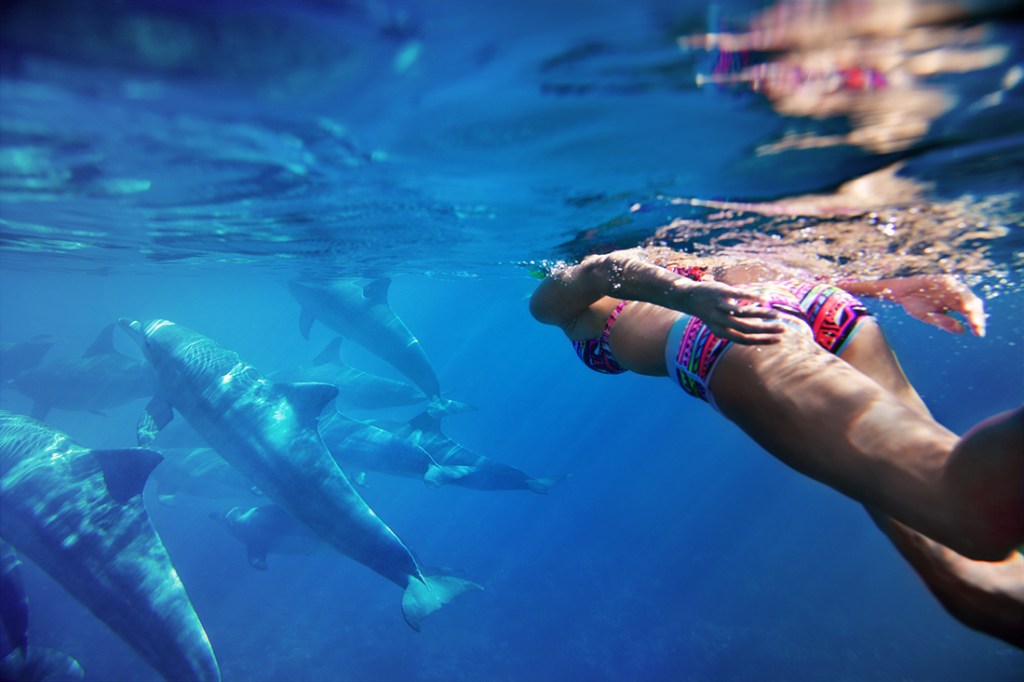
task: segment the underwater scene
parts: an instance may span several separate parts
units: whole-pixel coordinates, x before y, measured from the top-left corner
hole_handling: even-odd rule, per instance
[[[590,372],[562,330],[531,315],[531,299],[546,276],[569,272],[586,256],[640,247],[777,267],[823,284],[919,277],[967,285],[985,305],[984,334],[963,330],[956,306],[916,313],[888,291],[864,301],[934,420],[957,436],[1024,403],[1024,12],[1003,0],[492,0],[207,0],[0,1],[0,649],[2,680],[298,682],[995,681],[1024,680],[1024,556],[965,558],[923,536],[909,548],[845,489],[816,480],[666,377]],[[828,406],[842,391],[823,379],[792,400]],[[1014,486],[1022,474],[1019,456],[995,475]],[[750,418],[771,421],[776,406],[758,405]],[[837,422],[834,453],[839,458],[847,442]]]

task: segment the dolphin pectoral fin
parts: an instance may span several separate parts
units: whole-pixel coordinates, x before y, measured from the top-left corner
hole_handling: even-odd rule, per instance
[[[426,412],[432,417],[438,418],[443,416],[473,411],[477,409],[476,407],[459,401],[437,397],[433,397],[428,403],[426,407]]]
[[[477,470],[477,467],[460,465],[446,465],[432,464],[428,468],[423,481],[431,488],[436,488],[448,483],[459,479],[472,473]]]
[[[85,676],[84,670],[76,659],[58,650],[33,645],[27,655],[19,650],[14,650],[0,661],[0,680],[59,680],[68,681],[83,680]]]
[[[327,345],[313,360],[313,366],[319,366],[339,362],[339,354],[342,337],[338,336]]]
[[[292,404],[296,411],[297,420],[304,425],[316,427],[317,421],[326,406],[338,396],[338,388],[330,384],[311,382],[301,382],[297,383],[277,383],[278,388]]]
[[[314,313],[304,306],[303,306],[301,310],[299,324],[299,329],[300,333],[304,339],[308,341],[312,325],[316,319]]]
[[[133,497],[142,493],[146,480],[154,468],[163,460],[163,456],[155,451],[136,448],[126,449],[95,449],[91,451],[101,467],[108,492],[117,502],[123,504]]]
[[[465,592],[473,590],[483,590],[482,586],[467,580],[451,576],[423,576],[422,580],[415,576],[410,576],[408,584],[402,599],[403,616],[412,629],[419,632],[421,622],[424,618],[440,608],[456,597]]]
[[[390,278],[382,278],[373,281],[366,285],[363,289],[364,298],[374,303],[387,305],[388,290],[391,282]]]
[[[370,486],[367,482],[367,475],[365,471],[364,472],[360,472],[353,478],[352,483],[359,486],[364,488],[368,488]]]
[[[529,478],[526,482],[527,488],[533,492],[541,494],[547,494],[549,490],[552,486],[560,481],[571,478],[571,475],[558,476],[541,478]]]
[[[169,403],[155,396],[147,405],[139,420],[137,428],[137,440],[140,446],[146,447],[153,442],[157,435],[173,418],[173,411]]]
[[[263,571],[267,571],[267,552],[266,548],[259,547],[249,544],[247,547],[247,558],[251,567],[257,570]]]

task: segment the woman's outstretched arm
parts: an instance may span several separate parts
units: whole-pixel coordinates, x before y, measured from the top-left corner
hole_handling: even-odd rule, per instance
[[[758,293],[716,282],[697,282],[646,261],[634,249],[587,257],[578,264],[556,271],[539,286],[531,299],[531,312],[538,321],[558,326],[570,332],[581,315],[597,302],[606,297],[625,300],[643,301],[693,315],[702,319],[716,335],[743,344],[764,344],[777,342],[783,327],[774,311],[756,304],[764,298]]]
[[[881,279],[869,281],[843,280],[837,285],[852,294],[897,302],[914,318],[954,333],[962,333],[965,329],[964,324],[950,314],[957,313],[963,316],[973,333],[978,336],[985,336],[985,316],[983,301],[964,284],[954,277],[947,275],[916,275],[906,277]]]

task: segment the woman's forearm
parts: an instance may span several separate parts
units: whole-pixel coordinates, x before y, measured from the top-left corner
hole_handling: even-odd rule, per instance
[[[646,302],[683,311],[690,293],[698,283],[640,258],[633,251],[617,251],[611,253],[587,257],[574,268],[573,277],[578,278],[587,289],[604,296]]]

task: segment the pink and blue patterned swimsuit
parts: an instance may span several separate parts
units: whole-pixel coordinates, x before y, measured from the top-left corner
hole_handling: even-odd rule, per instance
[[[871,315],[861,301],[840,288],[824,283],[789,280],[783,282],[761,285],[757,288],[769,295],[769,302],[760,304],[784,313],[782,319],[812,337],[825,351],[839,355],[855,333],[859,320]],[[669,375],[685,392],[708,402],[717,409],[708,386],[717,363],[733,342],[715,336],[703,321],[684,312],[670,329],[665,349],[666,365]],[[616,320],[628,301],[623,301],[616,307],[598,338],[573,342],[579,356],[588,367],[603,373],[617,374],[625,371],[615,359],[610,350],[608,340]],[[698,282],[708,271],[702,267],[672,268],[678,274]]]
[[[608,374],[620,374],[626,372],[615,359],[609,347],[609,337],[612,329],[619,315],[630,301],[623,300],[616,307],[609,316],[602,333],[599,337],[572,342],[577,354],[586,366],[598,372]],[[702,279],[708,271],[708,267],[698,266],[677,266],[670,269],[675,273],[696,281]]]

